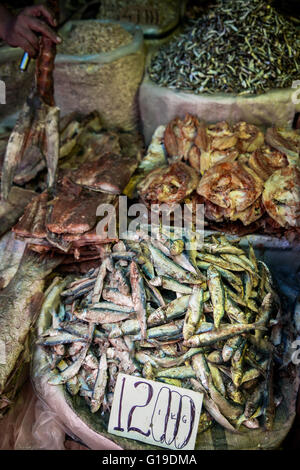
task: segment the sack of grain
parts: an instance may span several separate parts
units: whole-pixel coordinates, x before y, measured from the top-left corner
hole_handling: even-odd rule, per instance
[[[118,127],[127,130],[132,130],[137,126],[138,94],[139,87],[143,77],[145,57],[142,32],[140,28],[129,24],[97,20],[89,20],[87,21],[76,21],[67,23],[60,32],[64,40],[58,51],[55,64],[55,99],[63,115],[76,111],[86,114],[94,110],[98,111],[104,124],[108,126]]]
[[[178,25],[182,14],[184,13],[185,1],[173,0],[114,0],[102,0],[98,16],[100,19],[107,19],[121,21],[126,21],[140,26],[143,31],[145,39],[163,37],[170,34]]]
[[[19,65],[24,52],[18,48],[14,48],[3,45],[0,49],[0,80],[5,83],[6,95],[6,103],[3,105],[0,101],[0,118],[1,120],[10,116],[17,112],[22,106],[32,87],[34,74],[34,64],[32,60],[26,73],[20,72]]]

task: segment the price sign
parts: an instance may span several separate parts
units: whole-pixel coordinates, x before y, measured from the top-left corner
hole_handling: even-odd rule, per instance
[[[203,398],[202,394],[190,390],[120,373],[117,380],[108,428],[108,432],[116,435],[175,450],[194,450]]]

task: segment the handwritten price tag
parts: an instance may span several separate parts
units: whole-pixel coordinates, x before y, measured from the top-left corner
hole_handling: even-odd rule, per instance
[[[116,435],[175,450],[194,450],[197,432],[202,405],[203,395],[193,391],[120,373],[117,380],[108,428],[108,432]]]

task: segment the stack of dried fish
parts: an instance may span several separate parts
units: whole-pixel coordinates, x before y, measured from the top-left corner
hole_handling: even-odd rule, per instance
[[[266,265],[257,259],[251,245],[248,254],[235,241],[231,242],[224,236],[208,237],[198,249],[187,251],[185,243],[193,239],[187,232],[180,240],[164,229],[154,238],[139,230],[131,238],[117,243],[98,269],[91,271],[86,277],[55,280],[45,304],[52,316],[52,326],[41,334],[37,342],[46,352],[51,370],[49,383],[53,385],[64,384],[71,395],[79,395],[87,401],[92,412],[110,412],[117,376],[121,372],[204,392],[204,409],[201,421],[203,431],[215,421],[234,433],[242,424],[249,428],[257,428],[262,425],[268,430],[272,429],[276,406],[280,402],[275,389],[276,360],[280,362],[281,326],[280,302],[274,290],[270,273]]]
[[[263,0],[218,0],[215,5],[211,5],[206,13],[195,20],[181,35],[162,47],[153,57],[149,69],[150,78],[156,83],[161,86],[200,93],[214,93],[218,92],[248,94],[262,93],[275,88],[286,88],[291,87],[293,80],[297,80],[299,76],[299,52],[300,40],[299,31],[295,25],[276,11],[269,3]]]
[[[35,192],[25,187],[21,187],[13,186],[10,190],[7,201],[0,201],[0,237],[4,234],[16,223],[23,213],[26,206],[35,195]],[[2,130],[0,137],[0,177],[1,175],[1,171],[5,155],[5,153],[11,130],[8,127]],[[31,170],[30,171],[23,173],[20,167],[20,171],[17,171],[14,182],[23,185],[32,177]],[[28,175],[23,179],[24,174]]]
[[[95,112],[85,117],[70,115],[62,119],[61,126],[61,139],[59,169],[56,186],[52,192],[45,191],[33,199],[26,208],[24,214],[13,230],[18,237],[26,238],[33,250],[40,252],[57,251],[69,254],[69,262],[74,262],[74,258],[82,263],[97,259],[101,256],[103,250],[102,245],[110,241],[97,235],[96,228],[98,220],[97,209],[101,204],[117,204],[116,194],[121,194],[141,158],[143,143],[139,135],[135,133],[108,131],[102,127],[99,117]]]
[[[205,205],[205,216],[211,228],[221,228],[242,234],[256,232],[265,232],[282,235],[288,233],[295,237],[300,226],[300,170],[299,164],[300,138],[299,131],[279,128],[269,128],[265,134],[256,126],[243,122],[239,122],[233,125],[223,122],[208,125],[194,116],[187,114],[184,119],[175,118],[166,126],[161,126],[156,130],[146,156],[139,166],[140,177],[137,186],[139,197],[147,205],[166,203],[170,205],[186,202]]]

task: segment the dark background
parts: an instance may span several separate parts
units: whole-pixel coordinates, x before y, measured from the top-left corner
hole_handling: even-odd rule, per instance
[[[86,14],[84,16],[91,18],[97,14],[101,0],[98,2],[90,0],[68,0],[62,1],[60,1],[62,11],[64,16],[83,8],[85,6],[87,6]],[[300,0],[266,0],[266,3],[270,3],[285,15],[293,17],[300,21]],[[12,0],[0,2],[8,7],[16,11],[33,4],[46,3],[42,0],[38,1],[28,0]],[[202,8],[210,3],[214,2],[210,0],[187,0],[187,10],[194,9],[197,11],[197,7],[199,7],[199,13],[201,13]],[[130,7],[130,0],[128,0],[128,4]],[[63,21],[66,18],[62,18]],[[134,0],[131,1],[134,3]]]

